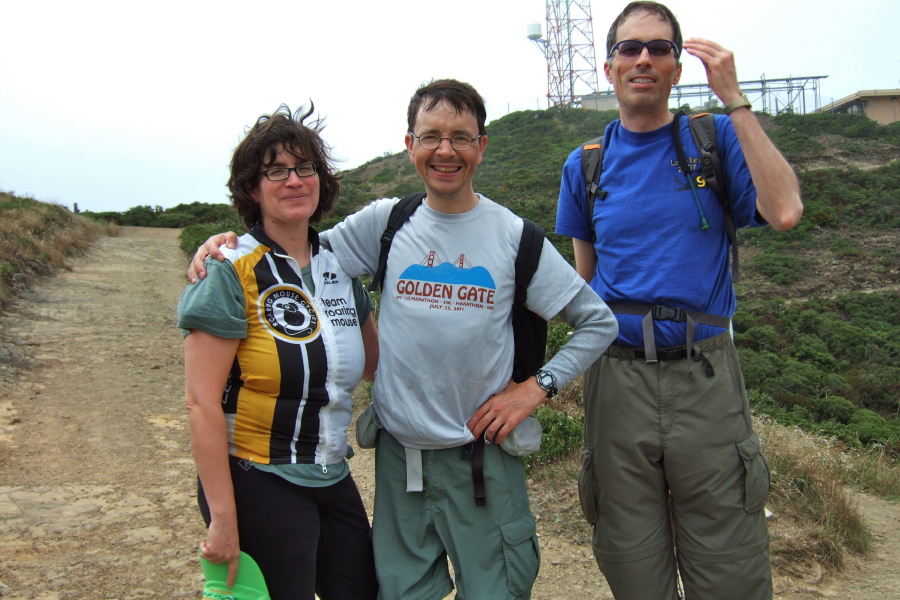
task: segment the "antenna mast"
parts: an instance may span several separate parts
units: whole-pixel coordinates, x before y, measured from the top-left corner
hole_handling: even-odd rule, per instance
[[[581,95],[595,93],[598,88],[598,79],[589,0],[547,0],[546,7],[547,39],[542,38],[539,23],[528,27],[528,36],[542,51],[547,61],[548,75],[548,106],[564,106],[568,107],[581,105]]]

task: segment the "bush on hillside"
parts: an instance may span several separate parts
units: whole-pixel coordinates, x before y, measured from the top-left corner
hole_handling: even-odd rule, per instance
[[[37,277],[51,275],[66,267],[66,258],[83,254],[103,231],[101,226],[71,212],[61,205],[41,202],[30,198],[20,198],[8,193],[0,192],[0,307],[4,306],[15,294],[29,288]]]

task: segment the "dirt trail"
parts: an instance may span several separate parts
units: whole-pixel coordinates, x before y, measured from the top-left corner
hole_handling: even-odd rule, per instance
[[[0,597],[37,600],[92,599],[110,600],[199,598],[202,580],[195,550],[205,534],[196,504],[195,481],[183,395],[182,337],[175,327],[175,304],[185,284],[185,260],[177,248],[177,230],[122,228],[121,237],[101,239],[90,256],[74,261],[72,270],[38,285],[0,318],[0,527]],[[539,520],[543,562],[533,597],[537,600],[608,600],[612,597],[592,558],[586,528],[578,513],[574,482],[532,485],[533,505]],[[776,597],[803,600],[825,597],[848,599],[894,600],[900,596],[900,510],[878,498],[859,497],[876,535],[875,551],[839,580],[800,570],[796,579],[777,578]],[[373,489],[373,452],[360,450],[350,464],[370,508]]]

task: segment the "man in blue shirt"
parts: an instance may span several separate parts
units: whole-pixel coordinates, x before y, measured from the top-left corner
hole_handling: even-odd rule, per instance
[[[712,41],[694,38],[683,41],[677,20],[668,8],[655,2],[631,2],[614,22],[608,34],[605,73],[617,96],[621,117],[605,130],[600,187],[606,194],[588,202],[580,147],[571,154],[563,169],[556,232],[573,238],[577,271],[616,313],[620,331],[617,340],[586,374],[584,387],[586,416],[585,447],[579,489],[585,516],[594,526],[592,550],[617,600],[668,600],[677,598],[677,573],[690,600],[736,597],[755,600],[772,597],[772,585],[764,507],[769,484],[768,468],[760,452],[737,355],[729,329],[736,303],[729,266],[729,241],[724,219],[731,218],[735,227],[770,225],[781,231],[795,226],[803,211],[796,175],[762,129],[738,83],[733,54]],[[687,117],[674,124],[668,97],[681,76],[681,49],[704,62],[710,86],[725,106],[726,115],[716,115],[717,141],[731,202],[729,216],[710,187],[690,185],[700,154],[692,140]],[[678,142],[687,158],[679,159]],[[702,229],[701,216],[710,224]]]

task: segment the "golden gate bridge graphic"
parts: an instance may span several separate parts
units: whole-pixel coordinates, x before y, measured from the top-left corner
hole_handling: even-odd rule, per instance
[[[426,256],[418,265],[423,266],[430,268],[440,265],[444,262],[433,249]],[[472,268],[472,264],[468,262],[464,254],[460,254],[451,264],[461,269],[467,269]]]

